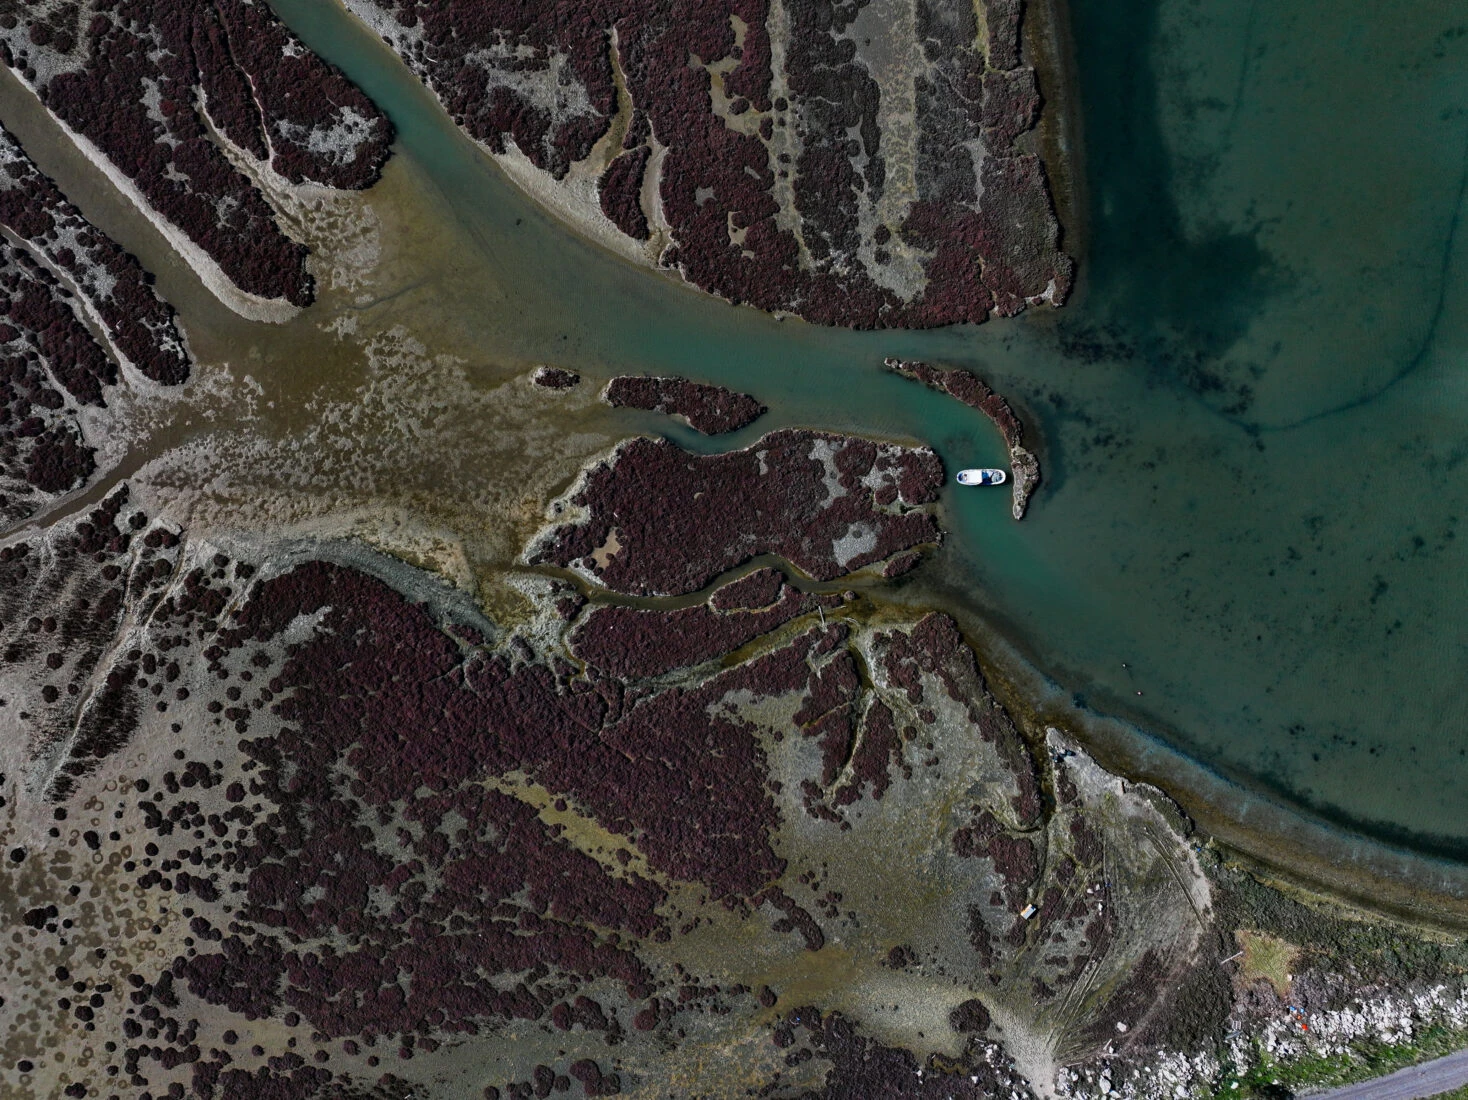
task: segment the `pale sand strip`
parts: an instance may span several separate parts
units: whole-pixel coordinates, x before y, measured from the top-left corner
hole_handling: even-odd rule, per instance
[[[587,166],[594,158],[575,163],[564,180],[557,180],[536,166],[508,139],[505,153],[497,155],[476,141],[516,186],[579,233],[612,252],[638,265],[656,268],[657,234],[648,242],[639,242],[623,233],[601,210],[598,189],[598,179]],[[650,227],[656,223],[650,218]]]
[[[246,319],[271,323],[284,323],[300,312],[299,308],[282,299],[266,299],[244,292],[227,277],[215,260],[189,238],[185,232],[154,209],[134,183],[124,174],[85,136],[75,131],[48,109],[48,116],[90,162],[105,175],[111,184],[132,203],[165,238],[173,249],[190,267],[209,291],[225,306]],[[24,81],[18,82],[40,100],[34,89]]]

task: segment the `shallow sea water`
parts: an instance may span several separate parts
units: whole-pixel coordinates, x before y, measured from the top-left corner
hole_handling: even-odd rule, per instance
[[[313,48],[340,66],[394,118],[400,146],[460,223],[463,254],[428,289],[490,361],[559,363],[599,377],[618,371],[670,371],[750,389],[774,410],[734,444],[786,422],[928,440],[951,466],[999,463],[1003,449],[988,423],[957,404],[880,372],[886,354],[972,366],[1039,424],[1047,479],[1025,522],[1012,523],[1002,493],[948,493],[949,542],[939,570],[1039,667],[1093,712],[1117,716],[1228,778],[1310,809],[1327,820],[1440,854],[1468,855],[1468,530],[1468,476],[1468,286],[1462,217],[1468,156],[1468,12],[1449,0],[1201,3],[1190,0],[1072,0],[1088,210],[1082,293],[1060,312],[931,333],[849,333],[778,321],[712,301],[606,254],[555,224],[458,134],[417,82],[332,0],[272,0],[272,5]]]

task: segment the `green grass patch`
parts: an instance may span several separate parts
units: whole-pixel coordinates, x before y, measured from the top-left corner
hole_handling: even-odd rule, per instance
[[[1299,947],[1273,935],[1253,930],[1235,930],[1235,939],[1242,953],[1240,964],[1240,981],[1246,985],[1260,978],[1267,980],[1281,999],[1289,998],[1293,968],[1300,955]]]
[[[1379,1076],[1451,1053],[1468,1045],[1468,1033],[1438,1026],[1425,1028],[1408,1044],[1390,1044],[1363,1040],[1344,1053],[1330,1055],[1306,1053],[1294,1060],[1278,1061],[1272,1059],[1256,1046],[1256,1061],[1249,1067],[1225,1066],[1211,1094],[1215,1099],[1281,1096],[1281,1088],[1292,1092],[1309,1087],[1325,1087],[1349,1084]],[[1454,1100],[1468,1100],[1468,1088],[1451,1094]]]

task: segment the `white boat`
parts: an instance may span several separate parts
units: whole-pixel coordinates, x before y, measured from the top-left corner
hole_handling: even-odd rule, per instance
[[[1005,483],[1007,479],[1007,472],[1001,469],[993,468],[975,468],[960,470],[956,476],[957,482],[962,485],[999,485]]]

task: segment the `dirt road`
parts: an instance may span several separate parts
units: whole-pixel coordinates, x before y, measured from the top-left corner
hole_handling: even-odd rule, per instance
[[[1468,1050],[1460,1050],[1449,1055],[1381,1077],[1322,1093],[1312,1094],[1309,1100],[1417,1100],[1438,1095],[1468,1083]]]

